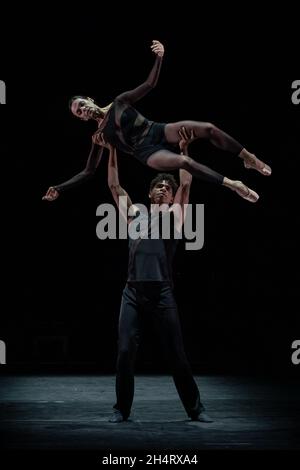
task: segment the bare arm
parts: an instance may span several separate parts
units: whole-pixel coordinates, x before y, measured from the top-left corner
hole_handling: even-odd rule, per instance
[[[163,57],[164,53],[164,47],[160,42],[156,41],[152,41],[152,45],[151,47],[152,51],[156,54],[156,59],[152,69],[146,81],[134,89],[123,93],[116,98],[116,100],[119,100],[129,104],[133,103],[144,97],[151,90],[156,86],[159,76]]]
[[[103,151],[103,147],[100,148],[93,143],[91,148],[87,162],[84,170],[65,182],[58,185],[52,186],[48,189],[46,195],[41,199],[51,201],[56,200],[59,195],[62,192],[77,186],[89,180],[94,174],[101,160]]]
[[[180,230],[184,222],[186,213],[185,208],[185,204],[188,204],[189,202],[190,189],[192,181],[192,174],[187,171],[181,168],[179,173],[180,177],[180,181],[179,186],[175,195],[173,204],[177,204],[180,206],[173,206],[170,208],[176,212],[176,222],[177,229]],[[180,149],[182,155],[188,155],[188,146],[190,142],[194,140],[194,135],[192,131],[190,135],[188,135],[184,127],[179,130],[179,134],[181,138],[179,143]],[[181,211],[175,211],[180,207]]]
[[[110,155],[109,153],[108,172],[108,184],[113,197],[116,204],[121,214],[125,219],[128,223],[131,219],[127,217],[128,208],[132,206],[134,213],[137,209],[132,203],[132,201],[128,194],[125,190],[120,184],[119,179],[118,169],[117,156],[116,149],[109,144]],[[122,196],[127,198],[127,204],[120,204],[120,197]]]

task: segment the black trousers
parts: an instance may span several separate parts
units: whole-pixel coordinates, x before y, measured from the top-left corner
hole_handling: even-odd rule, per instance
[[[165,285],[159,282],[140,282],[126,285],[123,291],[119,321],[119,331],[116,386],[117,403],[113,406],[120,411],[125,419],[129,417],[134,395],[134,369],[137,351],[139,343],[141,326],[144,314],[150,316],[158,333],[180,398],[189,417],[197,416],[204,408],[201,403],[199,391],[194,379],[185,353],[176,302],[170,285]]]

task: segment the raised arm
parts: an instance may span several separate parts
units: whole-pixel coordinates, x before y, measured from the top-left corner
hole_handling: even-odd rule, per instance
[[[192,174],[184,169],[180,169],[179,175],[180,177],[180,183],[178,188],[174,199],[174,203],[177,203],[181,205],[187,204],[189,201],[189,197],[190,189],[192,181]],[[179,130],[179,134],[181,138],[179,143],[180,151],[181,155],[188,155],[188,147],[190,143],[194,140],[194,134],[192,130],[189,136],[184,126]]]
[[[128,209],[131,205],[134,212],[138,209],[132,204],[132,201],[125,189],[120,185],[119,180],[118,168],[117,157],[116,149],[110,145],[108,145],[110,151],[109,155],[108,170],[108,184],[113,197],[115,202],[118,207],[121,214],[128,223],[131,219],[127,217]],[[127,205],[120,204],[120,196],[125,196],[127,199]]]
[[[142,98],[152,89],[156,86],[159,76],[163,57],[164,53],[164,46],[158,41],[154,40],[151,47],[152,51],[156,54],[156,59],[152,69],[146,81],[134,89],[123,93],[119,95],[116,99],[124,102],[130,104],[135,102]]]
[[[180,179],[180,183],[175,195],[173,204],[177,204],[177,206],[172,206],[171,208],[174,212],[176,216],[176,225],[178,230],[180,230],[184,222],[185,217],[186,213],[184,205],[189,203],[190,188],[192,181],[192,174],[187,171],[181,168],[179,174]],[[180,151],[182,155],[188,155],[188,144],[194,140],[194,134],[192,130],[189,136],[184,126],[179,130],[179,134],[181,139],[179,143]],[[180,206],[181,211],[177,211]]]
[[[103,151],[103,147],[99,147],[93,143],[90,151],[86,166],[84,170],[65,182],[58,185],[52,186],[48,189],[45,195],[42,199],[44,200],[51,201],[57,199],[61,192],[70,189],[79,185],[89,180],[94,174],[101,160]]]

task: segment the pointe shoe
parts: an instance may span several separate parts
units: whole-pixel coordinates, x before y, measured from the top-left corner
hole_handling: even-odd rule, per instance
[[[254,169],[258,171],[262,174],[266,176],[270,176],[272,172],[271,167],[260,160],[255,156],[256,155],[251,154],[244,159],[244,167],[247,169]]]
[[[257,202],[259,198],[259,195],[254,191],[247,187],[246,185],[239,181],[234,182],[236,183],[235,187],[232,189],[234,190],[238,193],[237,194],[246,200],[253,203]]]

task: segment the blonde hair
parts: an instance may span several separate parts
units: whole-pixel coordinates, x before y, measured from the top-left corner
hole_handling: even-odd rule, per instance
[[[105,107],[101,107],[99,106],[100,109],[103,114],[106,114],[109,110],[111,107],[113,103],[112,101],[110,104]]]
[[[87,96],[77,95],[75,96],[73,96],[69,101],[69,107],[71,111],[72,102],[78,99],[83,99],[87,100],[87,99],[92,101],[93,103],[94,101],[94,99]],[[99,106],[101,113],[105,114],[104,115],[108,112],[111,107],[113,103],[112,101],[110,104],[104,107],[101,107]]]

